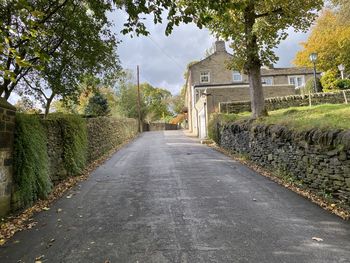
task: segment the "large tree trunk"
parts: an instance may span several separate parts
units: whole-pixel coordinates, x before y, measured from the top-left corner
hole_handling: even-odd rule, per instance
[[[249,73],[249,85],[251,101],[252,118],[257,118],[268,115],[265,106],[265,102],[261,78],[261,73],[260,71],[261,67],[259,64],[254,66],[254,64],[250,66]]]
[[[56,94],[55,93],[51,93],[53,94],[48,98],[47,99],[45,107],[45,113],[44,117],[46,118],[48,116],[50,109],[50,107],[54,97],[55,97]]]
[[[251,102],[252,118],[257,118],[262,117],[268,115],[265,107],[265,102],[261,78],[261,62],[259,54],[259,47],[257,42],[257,38],[253,31],[254,26],[256,18],[254,3],[252,0],[247,7],[245,11],[245,30],[246,40],[247,56],[247,60],[245,65],[245,69],[249,76],[249,85]]]

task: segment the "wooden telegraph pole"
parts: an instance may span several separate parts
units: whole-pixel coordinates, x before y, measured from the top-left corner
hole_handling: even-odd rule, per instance
[[[142,126],[141,117],[141,111],[140,106],[141,108],[140,101],[140,90],[139,73],[139,65],[137,65],[137,98],[138,114],[138,132],[142,132],[142,129],[141,124]]]

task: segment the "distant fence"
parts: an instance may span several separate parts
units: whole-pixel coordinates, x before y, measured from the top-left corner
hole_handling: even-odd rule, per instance
[[[266,106],[268,111],[276,110],[286,108],[292,107],[307,106],[309,105],[309,95],[292,95],[290,96],[278,97],[265,99]],[[344,91],[321,93],[317,93],[311,94],[311,99],[312,105],[329,104],[336,104],[347,103],[350,99],[350,90],[344,90]],[[237,102],[224,102],[220,103],[220,113],[238,113],[242,112],[251,111],[251,101],[239,101]]]
[[[143,131],[155,131],[172,130],[176,130],[178,129],[178,125],[177,124],[161,123],[148,123],[150,124],[144,123],[143,127]]]

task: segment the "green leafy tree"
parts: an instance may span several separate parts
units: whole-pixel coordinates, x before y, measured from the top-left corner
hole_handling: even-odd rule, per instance
[[[27,96],[23,96],[18,100],[14,106],[16,107],[17,111],[17,112],[21,112],[21,113],[30,111],[31,110],[34,108],[34,104],[32,100],[28,97]]]
[[[137,87],[134,83],[131,72],[124,71],[124,75],[118,82],[116,86],[117,91],[118,103],[121,114],[126,117],[138,119],[138,104]],[[141,92],[140,97],[140,106],[141,120],[144,121],[147,114],[147,108]]]
[[[183,111],[185,106],[185,98],[186,86],[183,86],[180,92],[180,94],[173,96],[171,102],[172,111],[176,114],[180,114],[184,112]]]
[[[172,95],[168,90],[154,87],[147,83],[144,83],[140,85],[141,93],[142,91],[142,96],[145,101],[146,106],[147,110],[147,117],[148,121],[166,120],[165,119],[166,117],[171,116],[171,113],[169,109],[171,99]]]
[[[89,99],[89,102],[85,110],[85,114],[89,116],[106,116],[110,114],[110,109],[108,104],[108,100],[101,94],[99,93],[97,93]]]
[[[94,39],[99,38],[115,41],[107,27],[109,23],[106,17],[106,11],[112,10],[110,1],[83,0],[83,1],[64,0],[60,1],[38,0],[33,1],[27,0],[15,0],[13,1],[1,1],[0,8],[0,96],[8,99],[19,83],[29,74],[33,74],[33,71],[46,71],[42,74],[47,77],[45,80],[50,86],[56,90],[62,90],[63,84],[60,88],[56,81],[54,84],[52,79],[57,80],[57,76],[63,74],[62,78],[67,77],[61,68],[70,64],[64,63],[70,58],[70,62],[74,61],[71,57],[73,51],[76,58],[81,57],[84,53],[86,63],[87,61],[86,55],[95,51],[96,45],[88,43],[91,37],[91,43],[96,43]],[[99,57],[94,58],[90,56],[90,62],[98,61]],[[68,47],[72,51],[67,55]],[[85,64],[79,66],[83,68]]]

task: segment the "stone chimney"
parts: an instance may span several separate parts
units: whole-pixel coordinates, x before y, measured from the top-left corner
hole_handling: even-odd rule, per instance
[[[225,43],[225,41],[219,40],[217,40],[214,45],[215,51],[216,52],[226,52]]]

